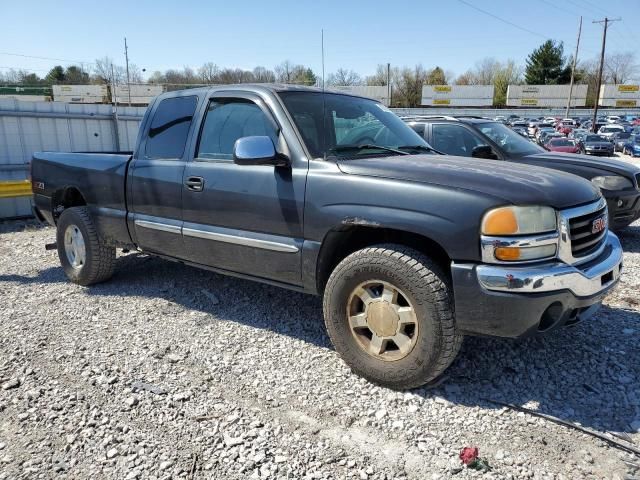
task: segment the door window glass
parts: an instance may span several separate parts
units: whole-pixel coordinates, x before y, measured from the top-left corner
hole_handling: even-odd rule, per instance
[[[465,128],[459,125],[443,124],[434,124],[432,127],[432,134],[433,138],[431,143],[436,150],[451,155],[471,157],[473,148],[483,144],[480,139]]]
[[[240,138],[252,136],[269,136],[276,146],[277,142],[277,129],[258,105],[249,100],[239,99],[213,99],[208,107],[202,130],[197,157],[202,158],[211,158],[232,160],[234,143]]]

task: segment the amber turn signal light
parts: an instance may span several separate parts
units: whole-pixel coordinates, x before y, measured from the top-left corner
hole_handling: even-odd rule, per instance
[[[482,233],[486,235],[506,235],[518,233],[518,223],[513,209],[509,207],[495,209],[485,216],[482,227]]]

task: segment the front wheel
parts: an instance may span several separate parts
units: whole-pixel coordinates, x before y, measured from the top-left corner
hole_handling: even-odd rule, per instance
[[[328,280],[324,295],[324,317],[329,336],[336,350],[354,372],[373,382],[396,389],[407,389],[420,386],[437,378],[454,360],[460,348],[463,337],[456,332],[453,307],[453,298],[448,278],[434,262],[422,253],[400,245],[388,244],[359,250],[345,258],[335,269]]]
[[[116,259],[115,247],[107,246],[100,241],[87,208],[83,207],[72,207],[63,211],[57,223],[57,247],[59,259],[65,273],[72,282],[86,286],[104,281],[110,278],[114,272]]]

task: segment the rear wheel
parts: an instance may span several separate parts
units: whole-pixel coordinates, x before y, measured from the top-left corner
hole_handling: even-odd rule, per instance
[[[447,277],[435,263],[422,253],[400,245],[381,245],[357,251],[348,256],[335,268],[328,281],[324,296],[324,315],[328,333],[336,350],[354,372],[376,383],[393,388],[402,389],[417,387],[435,379],[449,366],[458,353],[463,338],[455,330],[452,293]]]
[[[63,211],[57,223],[57,248],[60,262],[68,278],[73,282],[85,286],[101,282],[110,278],[114,272],[116,259],[115,247],[107,246],[100,241],[87,208],[83,207],[73,207]]]

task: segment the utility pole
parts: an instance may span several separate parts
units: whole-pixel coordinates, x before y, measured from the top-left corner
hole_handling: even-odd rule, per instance
[[[119,126],[117,104],[117,99],[115,87],[116,83],[113,64],[111,64],[112,89],[113,113],[114,135],[116,146],[116,150],[119,151],[121,150],[119,134]]]
[[[577,61],[578,52],[581,34],[582,20],[582,16],[580,16],[578,33],[575,53],[574,55],[572,69],[571,74],[569,94],[566,109],[565,118],[568,118],[571,104],[572,93],[574,82],[575,72]]]
[[[391,85],[390,76],[391,78],[390,71],[390,63],[387,63],[387,98],[388,106],[391,106]]]
[[[604,25],[603,34],[601,54],[599,69],[597,80],[596,93],[593,118],[592,125],[593,133],[596,133],[595,130],[599,100],[602,81],[606,43],[607,30],[610,23],[621,20],[621,18],[611,19],[605,17],[605,20],[595,21],[591,23],[600,23]]]
[[[125,50],[126,68],[127,81],[128,91],[128,105],[131,106],[131,87],[130,82],[129,67],[128,50],[126,36],[124,39]]]

